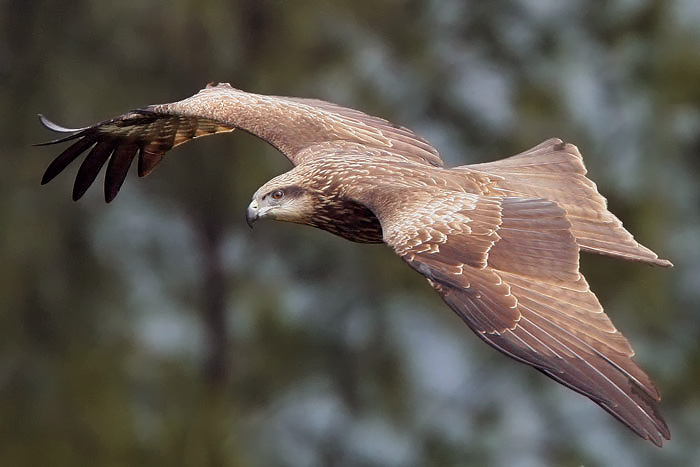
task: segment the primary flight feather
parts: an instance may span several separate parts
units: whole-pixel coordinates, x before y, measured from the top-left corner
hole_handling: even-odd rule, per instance
[[[44,144],[72,142],[48,167],[41,182],[46,184],[83,153],[89,150],[77,173],[72,199],[80,199],[107,162],[104,191],[106,202],[112,201],[120,189],[134,158],[138,158],[138,176],[149,174],[168,150],[193,138],[240,129],[260,137],[282,152],[295,167],[263,185],[254,195],[245,215],[249,224],[265,218],[311,225],[359,243],[386,243],[410,266],[423,275],[446,302],[482,340],[509,356],[531,366],[590,399],[642,437],[660,446],[671,434],[658,409],[659,394],[650,379],[632,360],[634,352],[625,337],[615,328],[579,271],[580,250],[661,266],[672,264],[638,243],[611,212],[587,174],[578,148],[554,138],[518,155],[494,162],[445,169],[436,149],[410,130],[361,112],[318,100],[260,95],[240,91],[227,84],[210,85],[192,97],[173,103],[149,106],[82,129],[65,129],[40,116],[46,128],[70,135]]]

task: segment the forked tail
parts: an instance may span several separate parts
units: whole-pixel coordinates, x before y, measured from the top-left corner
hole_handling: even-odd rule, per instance
[[[465,166],[461,168],[482,172],[490,175],[494,184],[494,190],[506,196],[521,196],[542,198],[554,201],[566,210],[568,219],[572,226],[572,232],[581,250],[604,255],[666,267],[673,266],[670,261],[659,258],[654,252],[637,242],[623,226],[621,221],[607,209],[607,200],[597,192],[596,184],[585,176],[587,172],[580,154],[576,146],[564,142],[556,138],[552,138],[527,151],[499,161]]]

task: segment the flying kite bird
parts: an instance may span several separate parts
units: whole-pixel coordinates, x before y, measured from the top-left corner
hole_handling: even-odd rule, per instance
[[[660,396],[649,377],[631,360],[634,352],[626,338],[614,327],[579,270],[579,250],[660,266],[672,265],[638,243],[606,206],[606,201],[589,178],[577,147],[552,138],[522,153],[499,161],[446,169],[435,148],[408,129],[364,113],[319,100],[259,95],[240,91],[227,84],[210,85],[192,97],[173,103],[149,106],[86,128],[70,130],[39,117],[48,129],[72,134],[45,144],[73,141],[47,168],[41,184],[49,182],[89,148],[76,177],[72,199],[79,200],[108,160],[104,190],[107,203],[116,196],[137,153],[139,177],[149,174],[168,150],[193,138],[240,129],[262,138],[284,154],[295,167],[267,182],[254,194],[245,216],[250,225],[258,219],[273,219],[314,226],[355,242],[388,244],[408,265],[421,274],[478,337],[501,352],[536,369],[589,398],[643,438],[659,446],[671,435],[658,407]]]

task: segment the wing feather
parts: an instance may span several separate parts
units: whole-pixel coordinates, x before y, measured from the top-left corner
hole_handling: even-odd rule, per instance
[[[53,160],[44,173],[41,183],[45,184],[49,182],[86,150],[91,147],[97,142],[98,138],[96,134],[85,135],[85,136],[67,148],[58,156]],[[65,139],[57,140],[57,142],[61,142]]]
[[[129,144],[118,145],[109,161],[105,176],[105,200],[110,203],[118,193],[127,175],[129,169],[135,156],[139,149],[138,145],[134,143]]]
[[[73,200],[79,199],[86,191],[93,182],[104,164],[110,156],[114,150],[116,142],[112,140],[105,140],[103,141],[98,141],[85,158],[78,171],[75,182],[73,192]]]

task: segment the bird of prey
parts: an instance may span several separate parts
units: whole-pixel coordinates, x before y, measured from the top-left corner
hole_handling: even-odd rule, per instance
[[[658,407],[660,396],[649,377],[632,360],[634,352],[626,338],[615,328],[579,270],[580,250],[660,266],[672,265],[636,241],[612,212],[589,178],[577,147],[553,138],[519,154],[499,161],[445,168],[437,150],[411,130],[355,110],[319,100],[261,95],[236,90],[228,84],[210,85],[189,98],[173,103],[149,106],[88,127],[71,130],[59,126],[40,116],[47,129],[71,134],[45,144],[72,142],[47,168],[41,184],[49,182],[81,154],[89,150],[77,173],[72,196],[76,201],[84,194],[106,162],[105,198],[108,203],[116,196],[137,153],[139,176],[148,175],[170,149],[197,137],[240,129],[262,138],[286,156],[295,167],[265,183],[254,195],[245,215],[249,224],[263,218],[311,225],[355,242],[388,244],[410,267],[424,276],[445,302],[483,341],[510,357],[531,366],[590,399],[643,438],[659,446],[671,435]]]

